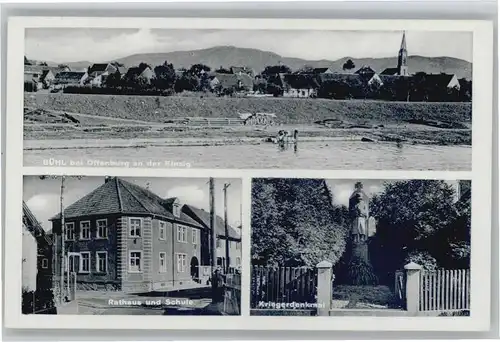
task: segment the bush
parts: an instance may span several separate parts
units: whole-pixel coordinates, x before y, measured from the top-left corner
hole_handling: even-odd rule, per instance
[[[393,292],[386,286],[363,286],[343,285],[333,286],[333,300],[342,300],[349,301],[348,306],[355,307],[357,303],[361,302],[362,303],[378,305],[390,307],[397,307],[397,300]]]
[[[70,94],[82,94],[105,95],[120,95],[143,96],[169,96],[174,94],[173,89],[160,89],[154,88],[142,89],[138,89],[123,87],[118,87],[114,88],[108,87],[90,87],[68,86],[63,89],[63,93]]]
[[[23,288],[22,295],[22,313],[25,314],[41,313],[42,314],[56,314],[57,312],[54,301],[53,291],[50,289],[45,289],[33,291],[29,291]]]
[[[461,310],[459,311],[447,312],[443,312],[439,314],[440,317],[457,316],[470,316],[470,311],[468,310]]]
[[[348,267],[348,272],[347,281],[352,285],[378,285],[378,280],[375,274],[372,265],[360,258],[356,258],[355,260],[351,261]]]

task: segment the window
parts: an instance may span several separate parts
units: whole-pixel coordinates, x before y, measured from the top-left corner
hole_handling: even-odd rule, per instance
[[[173,212],[174,216],[179,217],[180,215],[180,204],[176,203],[174,203],[173,208]]]
[[[48,267],[48,260],[47,258],[43,258],[42,261],[42,265],[40,266],[44,269],[47,269]]]
[[[187,243],[187,227],[179,225],[177,225],[177,241],[180,242]]]
[[[192,228],[192,244],[196,245],[198,243],[197,230],[198,229]]]
[[[236,242],[236,250],[240,250],[241,248],[241,242]]]
[[[185,254],[177,254],[177,272],[182,273],[186,271],[186,263],[187,255]]]
[[[159,239],[162,240],[166,240],[166,222],[160,221],[159,224]]]
[[[129,225],[130,237],[139,237],[141,236],[142,220],[141,218],[130,218],[129,221]]]
[[[96,271],[100,273],[107,273],[107,252],[105,251],[101,252],[97,252],[96,255]]]
[[[74,240],[75,238],[75,229],[74,222],[70,222],[65,224],[66,228],[66,240]]]
[[[142,272],[142,263],[141,265],[142,259],[142,252],[138,251],[131,251],[129,255],[129,272]]]
[[[240,257],[236,257],[236,265],[237,267],[241,266],[241,258]]]
[[[216,241],[216,248],[221,248],[222,242],[220,238],[217,238]]]
[[[80,267],[79,272],[82,273],[90,273],[90,252],[81,252],[80,263]]]
[[[165,273],[167,272],[166,259],[166,253],[164,252],[160,252],[159,255],[159,272],[161,273]]]
[[[101,219],[96,221],[97,225],[97,238],[106,239],[108,238],[108,232],[107,223],[107,219]]]
[[[84,221],[80,222],[80,239],[83,240],[90,240],[90,221]]]

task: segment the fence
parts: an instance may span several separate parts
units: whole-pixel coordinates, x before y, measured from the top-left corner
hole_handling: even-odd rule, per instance
[[[290,267],[274,267],[252,266],[251,296],[251,308],[258,308],[259,302],[272,303],[290,303],[294,302],[307,303],[315,303],[317,291],[317,268],[298,267],[294,268]]]
[[[406,307],[406,272],[401,270],[395,272],[395,279],[394,292],[397,299],[399,305],[404,308]]]
[[[420,291],[419,295],[420,299],[419,308],[420,311],[445,311],[470,310],[470,270],[461,269],[459,270],[447,270],[425,271],[420,271]]]
[[[224,287],[224,291],[223,312],[228,315],[240,315],[241,309],[241,274],[237,273],[226,274],[226,281]]]

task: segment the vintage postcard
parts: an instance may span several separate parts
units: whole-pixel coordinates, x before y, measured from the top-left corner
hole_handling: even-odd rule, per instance
[[[490,315],[492,116],[493,29],[490,22],[476,21],[146,18],[18,17],[9,21],[6,177],[6,256],[6,326],[16,328],[234,330],[315,330],[488,331]]]

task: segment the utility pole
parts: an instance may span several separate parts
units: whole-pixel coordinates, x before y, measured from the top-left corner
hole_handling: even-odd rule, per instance
[[[216,246],[217,236],[215,220],[216,218],[215,214],[215,210],[214,179],[211,177],[209,180],[209,195],[210,217],[211,248],[211,264],[212,272],[211,276],[212,294],[212,303],[217,303],[219,299],[218,293],[219,277],[218,273],[216,272],[217,262],[217,255]]]
[[[210,221],[211,243],[212,250],[211,257],[211,265],[214,270],[217,265],[217,254],[216,250],[217,238],[216,226],[215,219],[216,219],[215,212],[215,208],[214,179],[210,178],[209,182],[210,202],[209,207],[210,205]]]
[[[224,217],[225,237],[225,250],[226,262],[225,269],[227,275],[229,273],[230,259],[229,248],[230,244],[229,237],[227,211],[227,189],[230,185],[230,183],[226,183],[223,188],[224,196]]]
[[[65,280],[64,282],[65,277],[64,272],[65,274],[65,228],[64,205],[64,195],[65,181],[65,177],[63,174],[61,177],[61,190],[60,199],[61,221],[61,273],[60,278],[61,282],[60,287],[60,295],[61,303],[64,299],[64,286]]]

